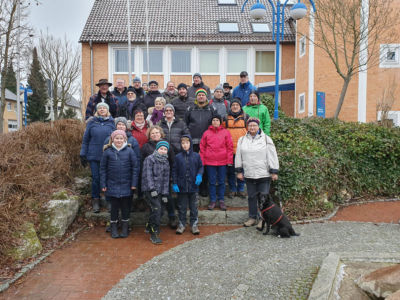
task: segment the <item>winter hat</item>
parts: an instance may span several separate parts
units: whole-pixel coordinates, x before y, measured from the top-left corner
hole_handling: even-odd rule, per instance
[[[160,147],[164,146],[165,147],[169,150],[169,143],[166,141],[159,141],[156,145],[156,149],[157,151]]]
[[[154,84],[158,86],[158,82],[154,80],[151,80],[148,84],[149,87],[151,84]]]
[[[101,103],[98,103],[96,107],[96,111],[100,108],[98,107],[103,107],[101,106],[105,107],[109,112],[109,105],[108,104],[104,102],[99,102]]]
[[[240,105],[241,108],[242,106],[241,99],[237,97],[233,98],[233,99],[230,104],[231,107],[233,103],[236,103]]]
[[[128,92],[132,92],[136,94],[136,92],[134,88],[133,87],[129,87],[127,90],[127,94]]]
[[[252,90],[249,95],[250,97],[251,94],[255,94],[257,96],[258,100],[260,100],[260,96],[258,92],[256,90]]]
[[[141,79],[137,76],[133,79],[133,83],[137,82],[141,82]]]
[[[249,124],[249,123],[254,122],[258,124],[259,126],[260,122],[258,118],[250,117],[247,121],[246,126],[250,125]]]
[[[119,117],[115,118],[115,125],[116,125],[121,122],[121,123],[125,124],[126,127],[128,127],[127,124],[127,119],[124,117]]]
[[[111,136],[112,142],[117,135],[122,135],[126,141],[127,138],[127,136],[125,132],[126,131],[121,130],[116,130],[112,132]]]
[[[215,93],[217,90],[222,90],[220,91],[224,92],[223,87],[220,85],[218,85],[214,90]]]
[[[211,119],[211,124],[212,122],[212,120],[215,119],[219,119],[220,123],[221,124],[222,124],[222,120],[223,122],[221,115],[217,114],[215,115],[213,115]]]
[[[207,97],[208,95],[208,94],[206,90],[202,88],[198,88],[200,89],[197,89],[195,94],[196,96],[196,98],[199,93],[204,93]]]
[[[195,76],[196,78],[196,76],[200,78],[202,81],[202,77],[200,73],[194,73],[193,76],[193,80]]]
[[[185,88],[187,91],[187,85],[184,83],[180,83],[177,87],[178,90],[182,88]]]
[[[173,105],[169,103],[164,106],[164,111],[168,108],[172,109],[174,112],[175,114],[175,109]]]

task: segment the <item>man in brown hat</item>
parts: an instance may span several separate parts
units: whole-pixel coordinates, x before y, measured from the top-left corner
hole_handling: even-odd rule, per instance
[[[223,95],[224,99],[225,100],[230,102],[232,100],[232,96],[231,92],[232,88],[228,82],[225,82],[223,85],[224,97]]]
[[[103,102],[107,103],[109,107],[109,111],[111,114],[113,118],[115,118],[117,114],[117,110],[118,102],[117,98],[113,95],[111,93],[108,88],[112,86],[112,84],[106,79],[100,79],[98,83],[95,85],[99,87],[99,90],[97,94],[91,96],[87,105],[86,113],[85,118],[86,120],[92,116],[93,116],[96,110],[96,105],[101,102]]]

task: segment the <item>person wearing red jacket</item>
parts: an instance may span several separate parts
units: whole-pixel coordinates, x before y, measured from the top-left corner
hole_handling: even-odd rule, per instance
[[[200,142],[200,154],[203,164],[206,168],[208,173],[209,187],[210,203],[208,207],[209,211],[215,208],[217,199],[221,210],[226,210],[226,206],[224,202],[226,166],[233,164],[233,144],[231,135],[229,131],[221,126],[222,122],[222,118],[218,115],[214,115],[212,118],[212,122],[208,129],[204,133]],[[216,185],[218,182],[218,192]]]

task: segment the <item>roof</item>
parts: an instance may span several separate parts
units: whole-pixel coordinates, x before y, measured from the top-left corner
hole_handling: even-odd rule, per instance
[[[272,28],[272,8],[267,4],[267,15],[263,20],[252,21],[249,12],[254,1],[249,1],[242,14],[241,8],[245,0],[237,0],[237,5],[218,5],[218,0],[148,0],[149,14],[149,39],[150,43],[197,44],[256,43],[273,43],[271,33],[253,33],[251,23],[270,23]],[[80,42],[87,42],[91,40],[96,43],[127,43],[127,4],[126,0],[96,0],[87,21],[80,38]],[[145,0],[130,0],[131,16],[131,30],[132,42],[141,43],[146,43],[145,8]],[[288,6],[285,11],[285,35],[284,42],[295,42],[295,30],[293,24],[289,21]],[[219,33],[218,28],[218,22],[238,22],[240,33]]]
[[[75,97],[68,93],[66,94],[66,98],[65,105],[68,106],[77,108],[81,108],[81,103]],[[61,97],[61,92],[62,91],[58,90],[58,96]]]
[[[6,88],[5,91],[5,99],[8,100],[17,101],[17,97],[16,94],[13,93],[13,92]]]

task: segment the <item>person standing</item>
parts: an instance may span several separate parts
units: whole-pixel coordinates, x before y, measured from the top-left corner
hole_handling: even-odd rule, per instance
[[[173,99],[171,104],[174,106],[175,110],[175,116],[179,119],[184,120],[185,114],[189,107],[194,105],[194,103],[195,99],[188,96],[187,85],[181,82],[178,86],[178,92],[179,96]]]
[[[88,121],[84,134],[80,154],[81,163],[84,167],[88,162],[91,170],[92,179],[91,192],[93,213],[100,213],[100,163],[103,152],[103,147],[104,141],[115,129],[114,121],[109,112],[109,108],[108,104],[104,102],[101,102],[97,104],[95,116]]]
[[[149,125],[144,116],[145,116],[143,111],[139,109],[138,109],[134,111],[134,119],[131,124],[131,132],[133,137],[138,141],[140,149],[148,141],[147,136],[147,131],[150,126]]]
[[[278,179],[279,162],[275,146],[271,138],[264,133],[259,127],[260,121],[256,118],[252,117],[248,119],[247,124],[248,131],[245,136],[241,137],[238,142],[236,152],[235,163],[237,178],[241,180],[245,180],[248,194],[249,219],[244,224],[245,228],[256,224],[257,216],[257,193],[269,194],[270,182]]]
[[[109,108],[109,112],[113,118],[117,116],[118,102],[117,98],[109,92],[109,88],[113,85],[106,79],[100,79],[96,86],[98,86],[99,90],[97,94],[91,96],[87,105],[85,116],[85,120],[87,120],[91,117],[93,117],[96,112],[97,105],[102,102],[106,103]]]
[[[232,88],[229,83],[225,82],[223,85],[224,95],[224,99],[228,101],[231,101],[233,97],[232,96],[231,92]]]
[[[214,108],[218,115],[219,115],[224,119],[229,111],[230,103],[229,101],[224,99],[224,93],[223,88],[220,84],[215,88],[214,92],[214,96],[212,100],[210,101],[210,105]]]
[[[263,132],[267,135],[269,136],[270,134],[271,121],[269,113],[268,108],[260,102],[260,96],[257,91],[253,90],[250,94],[250,100],[247,105],[243,107],[244,112],[250,116],[259,119],[260,123],[260,127]]]
[[[119,109],[118,114],[120,117],[124,117],[128,120],[130,120],[130,121],[134,119],[134,111],[138,109],[141,109],[142,111],[146,111],[146,107],[143,102],[143,98],[138,98],[135,92],[134,88],[131,87],[127,89],[127,100],[124,105],[119,105]]]
[[[211,98],[211,92],[209,87],[205,85],[203,81],[202,82],[202,77],[200,73],[195,73],[193,76],[193,82],[192,86],[188,89],[188,96],[191,98],[196,98],[196,91],[199,89],[204,89],[207,93],[207,99],[210,100]]]
[[[145,94],[145,90],[142,88],[141,84],[141,80],[137,75],[133,80],[133,86],[128,88],[133,88],[136,95],[136,98],[143,101],[144,99]]]
[[[232,95],[233,98],[237,97],[241,99],[242,103],[242,107],[244,107],[249,101],[249,96],[251,91],[255,89],[255,88],[251,83],[248,78],[248,74],[245,70],[240,73],[240,81],[239,85],[234,88]]]
[[[158,82],[154,80],[153,80],[149,82],[149,90],[146,94],[144,98],[144,104],[146,105],[147,109],[155,106],[155,99],[158,97],[163,97],[158,89]]]
[[[168,81],[167,86],[165,90],[162,94],[162,97],[164,97],[166,101],[166,103],[171,103],[174,98],[178,97],[178,92],[175,88],[175,84],[171,81]]]
[[[118,101],[118,106],[122,106],[126,103],[127,99],[127,87],[125,87],[125,81],[122,79],[117,79],[116,82],[116,86],[112,92],[112,93]]]

